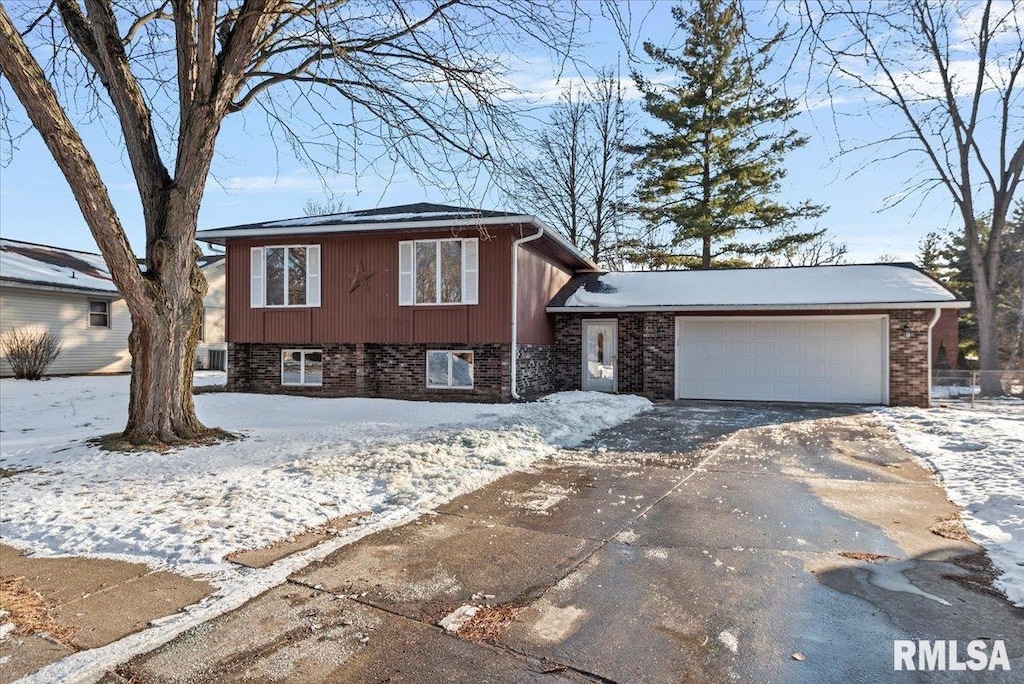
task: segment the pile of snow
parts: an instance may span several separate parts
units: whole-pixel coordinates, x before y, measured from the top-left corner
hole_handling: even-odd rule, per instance
[[[44,382],[0,380],[3,431],[0,466],[14,475],[0,479],[3,506],[0,518],[0,540],[44,554],[93,555],[146,563],[222,581],[238,570],[223,559],[229,552],[261,547],[341,515],[372,510],[375,519],[399,519],[433,507],[573,445],[650,407],[643,398],[579,392],[560,393],[534,403],[507,405],[414,402],[374,399],[332,399],[223,393],[197,394],[196,406],[203,421],[246,436],[240,441],[167,453],[109,453],[87,446],[83,440],[123,428],[126,414],[128,377],[57,378]],[[216,374],[204,374],[200,382],[216,384]]]
[[[961,516],[966,527],[976,542],[985,547],[995,566],[1003,573],[994,584],[1017,606],[1024,606],[1024,402],[1008,402],[974,409],[933,409],[891,408],[879,412],[879,416],[891,427],[902,444],[933,468],[944,485],[951,501],[964,509]]]

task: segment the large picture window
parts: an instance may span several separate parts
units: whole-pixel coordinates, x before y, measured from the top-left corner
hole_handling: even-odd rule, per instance
[[[473,375],[474,355],[472,351],[448,351],[432,350],[427,352],[427,388],[436,388],[470,389],[474,387]]]
[[[281,385],[290,385],[320,386],[323,382],[323,356],[321,350],[283,350],[281,361]]]
[[[455,239],[400,241],[399,250],[400,305],[432,305],[477,304],[478,274],[478,239]]]
[[[320,306],[320,247],[316,245],[274,246],[251,248],[251,306],[256,307],[295,307]]]

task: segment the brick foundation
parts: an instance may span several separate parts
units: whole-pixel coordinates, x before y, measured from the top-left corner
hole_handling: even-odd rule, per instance
[[[509,345],[501,344],[470,345],[460,344],[302,344],[230,343],[228,347],[229,365],[227,386],[229,391],[336,397],[374,397],[447,401],[503,402],[511,399]],[[474,351],[474,387],[470,389],[434,389],[426,387],[426,351],[454,349]],[[321,349],[323,353],[324,374],[322,386],[282,386],[280,353],[284,349]]]
[[[517,392],[522,398],[531,399],[556,391],[556,374],[555,369],[556,349],[555,345],[517,345]]]

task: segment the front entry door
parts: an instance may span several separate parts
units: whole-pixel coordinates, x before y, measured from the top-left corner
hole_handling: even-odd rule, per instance
[[[586,391],[616,392],[617,388],[617,323],[614,319],[583,320],[582,340],[583,376],[582,389]]]

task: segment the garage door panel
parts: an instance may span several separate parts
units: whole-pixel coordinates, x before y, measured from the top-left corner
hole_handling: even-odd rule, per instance
[[[841,318],[822,317],[813,319],[798,317],[740,320],[704,320],[682,317],[677,320],[677,398],[687,398],[862,403],[881,403],[885,401],[886,326],[883,317],[851,317]]]

